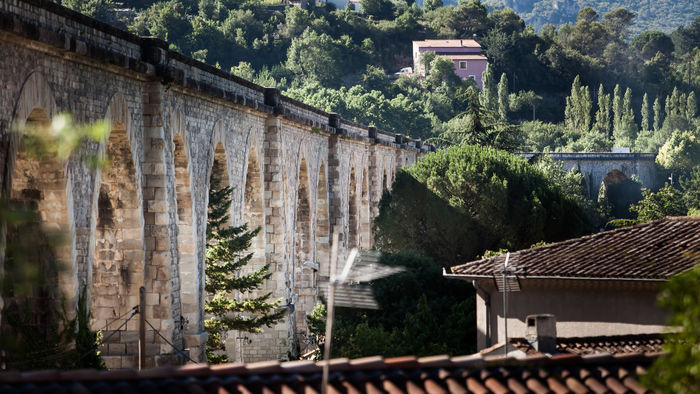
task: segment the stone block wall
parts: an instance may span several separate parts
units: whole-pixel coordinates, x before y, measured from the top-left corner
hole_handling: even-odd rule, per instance
[[[67,248],[59,254],[68,266],[56,279],[72,307],[80,292],[87,291],[94,329],[103,329],[107,340],[101,349],[110,368],[135,367],[138,336],[136,318],[130,320],[141,285],[146,288],[147,365],[184,362],[187,357],[203,362],[206,334],[203,325],[205,238],[209,181],[214,164],[233,188],[231,214],[233,223],[263,228],[252,246],[254,256],[249,271],[269,263],[272,277],[257,294],[269,292],[289,311],[284,321],[257,334],[230,332],[227,341],[231,360],[246,362],[294,357],[307,350],[305,318],[317,303],[319,282],[329,277],[332,234],[339,233],[339,261],[343,263],[350,247],[371,248],[371,225],[382,190],[390,186],[396,171],[431,149],[370,127],[363,126],[281,96],[278,90],[264,88],[169,51],[163,41],[136,37],[80,15],[45,0],[0,2],[0,94],[0,184],[14,196],[29,196],[47,224],[62,229],[71,236]],[[100,171],[90,171],[77,156],[64,163],[33,162],[22,153],[21,136],[10,132],[12,123],[44,122],[61,111],[70,112],[77,121],[86,122],[108,119],[112,132],[103,142],[87,144],[85,154],[107,155],[112,163]],[[31,172],[38,172],[48,179],[30,179]]]

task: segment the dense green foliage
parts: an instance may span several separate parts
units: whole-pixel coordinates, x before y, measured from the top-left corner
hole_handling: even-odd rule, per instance
[[[659,0],[652,2],[642,2],[634,0],[614,0],[610,1],[594,0],[579,0],[567,2],[556,2],[541,0],[487,0],[487,3],[496,6],[503,6],[512,8],[522,16],[528,24],[533,26],[538,30],[547,24],[559,25],[576,21],[577,11],[585,6],[589,6],[601,12],[613,11],[618,8],[625,8],[637,14],[637,25],[630,30],[635,34],[647,30],[658,30],[669,32],[678,26],[689,23],[694,16],[700,14],[700,4],[691,0]]]
[[[253,239],[259,233],[260,228],[248,232],[247,225],[231,226],[229,214],[232,187],[222,185],[215,172],[211,173],[209,195],[209,211],[207,221],[206,275],[205,290],[210,295],[205,305],[205,312],[211,316],[204,324],[209,334],[206,346],[207,360],[213,364],[227,362],[227,355],[221,352],[225,350],[225,336],[228,331],[235,330],[250,332],[260,332],[263,325],[269,327],[282,319],[286,313],[286,309],[278,309],[280,301],[268,302],[271,292],[249,298],[251,292],[259,289],[265,280],[270,279],[269,264],[249,273],[241,272],[253,257],[253,253],[247,253]]]
[[[680,329],[668,334],[665,349],[669,352],[656,361],[645,377],[644,381],[645,385],[660,393],[696,393],[700,391],[700,287],[696,284],[700,283],[700,265],[696,265],[692,270],[672,278],[665,286],[660,296],[660,304],[672,313],[667,323],[671,327],[676,327]]]
[[[407,355],[424,356],[438,354],[456,355],[473,353],[476,349],[474,289],[466,282],[443,279],[441,266],[429,258],[409,253],[385,254],[380,259],[380,264],[404,266],[406,270],[390,277],[374,281],[371,285],[381,309],[376,311],[368,311],[344,308],[337,308],[333,332],[332,357],[358,357],[381,354],[385,357]],[[312,337],[322,345],[325,330],[325,306],[320,304],[307,320]]]
[[[525,248],[539,241],[555,241],[570,238],[592,230],[590,219],[579,205],[543,173],[523,159],[500,150],[467,145],[459,145],[429,154],[409,169],[407,174],[398,175],[391,191],[384,195],[380,204],[380,212],[375,221],[375,237],[377,248],[388,250],[411,250],[430,256],[445,266],[454,265],[474,258],[486,251],[502,248],[514,249]]]
[[[568,16],[562,19],[545,11],[553,2],[505,2],[532,19],[538,29],[541,16],[567,24],[543,26],[539,34],[511,9],[490,9],[478,0],[445,6],[433,0],[420,9],[419,4],[366,0],[363,13],[318,5],[306,10],[253,0],[131,0],[123,3],[129,9],[115,14],[111,0],[62,0],[65,5],[144,35],[152,35],[169,41],[172,48],[263,85],[281,88],[285,94],[326,110],[340,113],[343,117],[421,139],[446,137],[449,142],[468,134],[466,142],[490,144],[504,135],[508,144],[495,146],[516,150],[541,150],[604,151],[616,146],[655,153],[675,131],[698,133],[697,104],[694,94],[700,93],[700,18],[683,20],[684,25],[674,30],[649,22],[652,11],[634,4],[592,2],[576,2],[561,8]],[[411,41],[426,38],[463,38],[475,35],[490,61],[490,76],[484,78],[488,93],[479,116],[475,116],[475,95],[467,93],[470,82],[455,77],[451,61],[427,54],[422,61],[427,66],[425,79],[405,74],[395,79],[392,72],[412,64]],[[671,14],[681,9],[684,19],[698,15],[683,2]],[[680,26],[681,22],[666,15],[655,20]]]

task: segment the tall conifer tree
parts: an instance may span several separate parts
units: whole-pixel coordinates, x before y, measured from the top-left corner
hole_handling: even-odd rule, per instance
[[[604,93],[604,87],[600,83],[598,91],[598,109],[596,113],[596,126],[597,131],[603,133],[607,136],[611,136],[610,123],[611,99],[609,94]]]
[[[694,119],[697,115],[697,100],[694,91],[691,91],[688,95],[687,99],[687,103],[686,116],[689,120]]]
[[[622,116],[622,98],[621,89],[619,85],[620,84],[616,84],[614,89],[613,96],[612,106],[613,118],[613,133],[620,127],[620,123]]]
[[[484,108],[488,111],[496,112],[497,110],[498,97],[497,96],[497,89],[494,75],[490,65],[487,63],[486,70],[482,74],[482,89],[479,95],[479,100],[483,108]]]
[[[663,117],[663,111],[659,97],[656,97],[656,98],[653,105],[654,119],[653,124],[654,131],[658,131],[661,129]]]
[[[641,112],[641,129],[644,131],[650,130],[651,121],[650,116],[650,111],[648,98],[648,94],[645,92],[642,103]]]
[[[205,320],[205,327],[209,333],[206,350],[209,363],[216,364],[228,361],[228,356],[220,352],[225,350],[225,336],[228,331],[235,330],[250,332],[261,332],[262,325],[269,327],[282,319],[286,313],[285,309],[278,309],[280,301],[270,302],[271,292],[249,298],[247,293],[259,289],[265,280],[271,277],[268,264],[247,274],[240,272],[251,260],[254,254],[247,252],[253,239],[260,231],[260,227],[249,231],[246,224],[239,226],[230,225],[231,187],[222,185],[214,170],[210,179],[208,214],[206,236],[206,277],[205,288],[209,299],[205,304],[205,312],[213,317]]]
[[[503,73],[498,84],[498,112],[500,120],[504,121],[507,120],[508,111],[509,107],[509,98],[507,84],[508,86],[508,81],[507,77],[505,73]]]

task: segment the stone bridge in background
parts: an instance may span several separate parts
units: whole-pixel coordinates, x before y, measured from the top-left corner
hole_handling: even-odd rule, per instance
[[[651,153],[614,153],[607,152],[603,153],[519,153],[517,154],[529,160],[538,155],[548,155],[561,164],[566,171],[577,170],[584,176],[584,185],[588,198],[597,199],[601,183],[610,179],[621,180],[636,176],[641,183],[642,187],[655,190],[663,186],[664,181],[658,171],[655,162],[655,155]]]
[[[214,170],[233,190],[232,221],[263,227],[253,244],[254,258],[248,270],[271,264],[272,277],[262,291],[269,292],[291,311],[285,320],[259,334],[232,333],[228,339],[232,359],[245,362],[285,358],[304,346],[306,330],[305,317],[316,304],[319,279],[328,277],[331,234],[338,232],[341,257],[352,247],[371,248],[370,225],[383,189],[390,185],[398,168],[410,165],[433,147],[343,119],[280,95],[280,91],[259,86],[169,50],[165,41],[137,37],[44,0],[0,1],[0,134],[2,140],[0,182],[12,198],[37,206],[45,226],[62,229],[70,235],[70,243],[56,252],[68,267],[59,273],[58,286],[72,304],[82,288],[88,290],[93,329],[102,329],[105,337],[115,331],[138,301],[139,287],[146,286],[146,319],[179,349],[187,348],[194,359],[202,360],[206,335],[203,326],[205,239],[209,178]],[[91,122],[106,118],[112,129],[107,140],[87,146],[88,154],[107,154],[112,164],[98,172],[90,172],[77,157],[64,162],[49,158],[39,162],[23,152],[21,138],[10,132],[11,125],[45,123],[60,111],[70,112],[77,121]],[[137,319],[132,319],[101,348],[109,368],[136,367]],[[147,345],[148,365],[178,362],[173,349],[149,330]],[[316,272],[305,261],[317,262],[320,271]]]

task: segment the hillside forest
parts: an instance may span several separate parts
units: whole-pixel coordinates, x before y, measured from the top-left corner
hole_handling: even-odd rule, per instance
[[[648,13],[648,3],[618,2],[628,8],[609,8],[613,2],[558,2],[575,8],[575,18],[545,19],[544,1],[506,1],[500,4],[469,0],[446,6],[442,0],[425,0],[420,5],[411,0],[360,0],[361,11],[335,8],[332,4],[313,4],[305,10],[270,0],[122,0],[62,0],[62,4],[142,36],[154,36],[169,42],[172,49],[264,86],[279,88],[286,95],[345,118],[434,143],[442,149],[428,155],[411,168],[398,173],[391,190],[384,193],[374,225],[375,246],[384,252],[383,263],[409,267],[402,275],[373,283],[382,310],[377,312],[340,311],[334,333],[339,339],[332,356],[466,354],[475,351],[473,288],[468,283],[444,280],[441,269],[495,253],[554,242],[604,229],[678,215],[700,214],[700,119],[697,112],[700,89],[700,17],[692,2],[677,2],[691,20],[681,20],[676,11]],[[655,154],[670,183],[658,191],[644,190],[634,178],[601,185],[598,202],[585,197],[581,173],[567,172],[546,156],[530,163],[508,152],[610,152],[614,147]],[[479,91],[473,81],[457,78],[452,61],[429,54],[421,59],[427,71],[425,78],[395,72],[412,64],[411,41],[432,38],[475,38],[490,61]],[[311,345],[323,342],[324,308],[322,304],[309,319]],[[529,17],[530,24],[505,4]],[[661,9],[671,3],[655,2]]]

